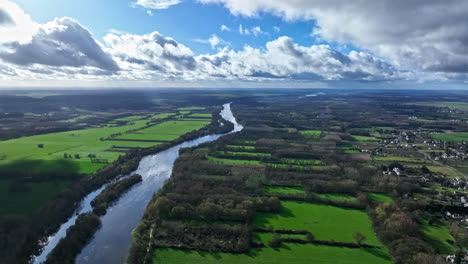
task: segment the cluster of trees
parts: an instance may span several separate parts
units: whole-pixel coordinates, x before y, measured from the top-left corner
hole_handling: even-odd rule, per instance
[[[67,236],[59,241],[59,242],[52,252],[49,255],[45,263],[46,264],[71,264],[75,263],[75,258],[81,251],[81,250],[91,239],[96,231],[100,228],[101,222],[98,216],[92,213],[87,213],[79,216],[76,221],[75,225],[71,226],[67,231]]]
[[[120,196],[134,185],[142,181],[141,175],[135,174],[128,177],[118,181],[109,185],[96,197],[90,202],[93,208],[93,212],[98,215],[104,215],[108,207],[112,205]]]
[[[418,259],[430,256],[435,260],[438,258],[435,254],[434,249],[427,244],[420,236],[418,228],[418,224],[412,216],[405,212],[394,203],[381,203],[374,208],[369,210],[369,214],[374,224],[374,228],[380,240],[387,245],[392,256],[396,264],[402,264],[419,263]]]
[[[243,225],[230,225],[222,224],[200,225],[195,225],[185,224],[181,222],[176,222],[162,221],[158,227],[154,229],[153,233],[155,246],[160,247],[167,247],[199,250],[206,251],[216,251],[238,253],[246,253],[248,250],[250,242],[250,227]]]

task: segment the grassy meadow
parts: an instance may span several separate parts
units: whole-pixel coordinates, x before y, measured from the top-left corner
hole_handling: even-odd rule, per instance
[[[117,159],[131,148],[145,148],[163,144],[163,142],[148,142],[134,141],[130,139],[144,139],[166,141],[172,141],[189,132],[202,128],[210,123],[210,119],[184,121],[177,120],[164,122],[148,127],[150,121],[171,117],[175,113],[163,113],[152,115],[135,115],[113,120],[99,127],[63,132],[24,137],[0,142],[0,200],[4,205],[0,210],[0,215],[9,215],[26,216],[38,208],[65,189],[70,181],[60,181],[61,174],[65,176],[94,173],[100,168]],[[34,182],[23,183],[20,191],[15,190],[16,181],[21,179],[17,175],[28,178],[32,177],[37,178]],[[127,121],[126,125],[116,125],[116,121]],[[131,140],[117,141],[107,139],[122,138]],[[78,117],[73,120],[67,120],[67,122],[75,122],[81,119]],[[100,159],[99,163],[95,163],[92,159]],[[39,178],[39,174],[46,178]],[[54,177],[53,181],[48,179]]]
[[[373,245],[381,245],[372,228],[371,223],[365,211],[346,209],[338,207],[326,205],[293,201],[281,201],[281,210],[279,214],[261,213],[256,216],[253,223],[258,227],[267,228],[271,225],[275,229],[307,230],[313,234],[316,239],[321,240],[333,240],[343,242],[354,242],[353,234],[356,232],[362,232],[367,238],[365,243]]]

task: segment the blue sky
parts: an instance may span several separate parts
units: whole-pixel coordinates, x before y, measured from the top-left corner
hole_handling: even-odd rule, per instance
[[[446,3],[435,0],[409,2],[402,0],[362,1],[356,2],[344,0],[268,0],[87,0],[75,1],[53,0],[1,0],[0,5],[0,67],[0,86],[65,86],[78,84],[85,86],[202,87],[206,86],[223,87],[319,87],[404,86],[465,88],[468,82],[468,22],[466,17],[468,1],[456,0]],[[230,30],[221,30],[223,25]]]

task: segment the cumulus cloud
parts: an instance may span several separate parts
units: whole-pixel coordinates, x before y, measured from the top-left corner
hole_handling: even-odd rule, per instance
[[[462,0],[445,1],[433,0],[426,0],[408,1],[404,0],[360,1],[336,0],[318,0],[314,1],[306,0],[287,1],[279,0],[198,0],[203,3],[221,3],[234,14],[252,17],[267,12],[282,17],[286,20],[302,19],[307,20],[316,20],[318,26],[313,32],[326,40],[353,44],[390,59],[397,66],[411,69],[415,68],[422,71],[437,72],[468,73],[468,1]]]
[[[408,77],[404,73],[400,73],[389,64],[364,52],[352,52],[346,55],[332,49],[326,45],[315,45],[308,47],[297,45],[290,37],[281,37],[273,41],[267,43],[265,49],[258,49],[247,46],[242,50],[237,52],[228,49],[224,49],[217,54],[197,56],[197,58],[203,66],[203,70],[213,76],[223,76],[226,78],[243,78],[248,80],[257,78],[264,79],[332,80],[366,80],[370,81],[399,79]]]
[[[174,5],[181,3],[181,0],[138,0],[134,3],[132,4],[135,6],[139,6],[150,9],[166,9]]]
[[[216,49],[219,45],[229,46],[230,44],[230,43],[218,37],[217,35],[213,34],[207,39],[195,39],[196,42],[210,44],[212,49]]]
[[[217,51],[213,54],[207,54],[195,56],[191,49],[171,38],[156,32],[140,35],[113,30],[103,38],[102,44],[93,37],[91,32],[77,21],[70,18],[60,18],[45,24],[34,23],[17,5],[2,1],[0,6],[4,23],[0,23],[0,31],[9,33],[0,39],[0,79],[12,82],[25,80],[67,80],[94,81],[98,80],[115,81],[163,81],[167,83],[219,81],[220,82],[230,81],[249,82],[258,81],[271,83],[281,81],[303,81],[314,83],[326,80],[346,80],[373,81],[407,79],[412,77],[411,73],[398,71],[389,63],[366,52],[353,51],[347,54],[337,51],[326,45],[301,46],[288,37],[281,37],[267,43],[264,47],[258,48],[247,46],[237,51],[231,49],[229,43],[213,34],[209,39],[203,41]],[[265,33],[260,27],[244,28],[240,25],[238,30],[244,34],[257,35]],[[18,25],[30,25],[29,31],[16,32]]]
[[[174,72],[195,69],[196,63],[191,50],[185,46],[176,42],[174,39],[162,36],[158,31],[153,33],[144,35],[137,35],[127,34],[121,35],[109,34],[104,37],[105,44],[107,45],[111,53],[125,68],[129,69],[137,64],[140,68],[164,72]]]
[[[61,18],[40,26],[38,29],[31,37],[31,41],[27,43],[23,43],[16,41],[3,44],[5,50],[0,51],[0,58],[9,63],[20,65],[26,65],[37,64],[53,66],[66,66],[77,67],[90,66],[99,68],[110,71],[117,71],[119,68],[109,54],[105,53],[100,45],[95,41],[90,32],[76,21],[69,18]]]

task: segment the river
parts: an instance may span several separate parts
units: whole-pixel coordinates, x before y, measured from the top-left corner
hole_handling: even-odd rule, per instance
[[[140,161],[138,169],[134,173],[142,175],[143,181],[134,186],[127,192],[111,207],[107,211],[106,215],[101,217],[102,225],[91,241],[78,256],[75,262],[76,264],[86,263],[113,264],[124,263],[126,257],[131,243],[131,232],[137,225],[141,218],[148,203],[151,199],[154,193],[157,192],[170,177],[174,163],[179,156],[179,150],[183,148],[196,146],[203,143],[213,141],[225,135],[238,132],[242,130],[243,126],[238,124],[232,112],[229,104],[224,104],[220,115],[227,121],[234,123],[234,129],[230,132],[225,134],[211,135],[201,137],[191,141],[187,141],[153,155],[147,156]],[[82,204],[75,214],[65,223],[62,225],[57,233],[49,238],[41,254],[33,259],[34,264],[38,264],[44,262],[48,255],[53,249],[57,245],[58,241],[66,235],[66,230],[75,223],[77,215],[87,212],[91,210],[90,202],[105,188],[103,187],[98,190],[91,193],[83,199]]]

